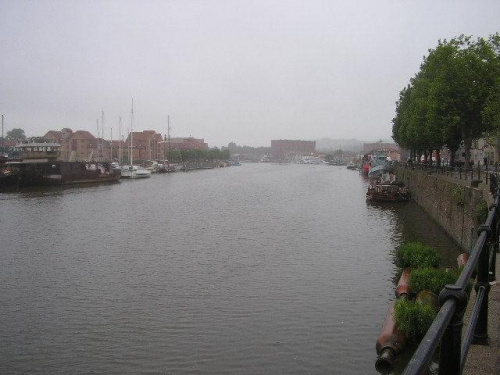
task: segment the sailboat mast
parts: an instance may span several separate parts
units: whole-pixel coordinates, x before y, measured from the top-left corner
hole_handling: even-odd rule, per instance
[[[113,143],[112,145],[113,139],[113,134],[112,127],[110,127],[110,133],[111,131],[110,138],[111,136],[110,145],[110,162],[113,162]]]
[[[167,117],[167,128],[168,142],[167,147],[168,153],[168,157],[167,161],[168,167],[169,169],[170,159],[171,158],[170,151],[170,127],[169,114]]]
[[[4,114],[2,114],[1,117],[1,128],[2,126],[1,130],[2,146],[2,153],[4,153]]]
[[[104,161],[104,112],[102,109],[101,114],[101,141],[100,139],[101,147],[101,156]]]
[[[97,131],[97,139],[96,150],[96,154],[98,154],[100,142],[99,141],[100,130],[99,129],[99,120],[97,117],[96,121]]]
[[[131,114],[130,139],[130,164],[132,167],[133,163],[133,153],[132,151],[133,143],[132,139],[133,135],[133,123],[134,119],[133,102],[133,97],[132,100]]]
[[[122,119],[120,115],[119,117],[119,141],[118,148],[119,146],[118,153],[118,160],[120,167],[122,164]]]

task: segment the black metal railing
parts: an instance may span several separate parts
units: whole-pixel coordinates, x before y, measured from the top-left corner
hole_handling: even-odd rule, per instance
[[[489,343],[488,334],[488,296],[490,288],[489,282],[495,279],[496,272],[495,268],[496,258],[496,253],[499,249],[499,216],[500,192],[496,175],[491,174],[491,183],[490,188],[494,196],[494,203],[490,206],[488,216],[484,224],[479,227],[477,241],[471,250],[469,259],[454,285],[447,285],[441,292],[439,296],[440,308],[436,318],[419,345],[404,371],[404,375],[424,374],[431,363],[438,346],[440,347],[439,358],[439,374],[461,374],[465,363],[470,346],[474,343],[485,345]],[[477,272],[475,286],[476,295],[472,312],[465,333],[462,332],[464,314],[468,300],[467,287],[475,271]]]
[[[458,166],[454,167],[443,165],[436,165],[424,163],[399,163],[405,168],[411,168],[416,170],[420,170],[435,174],[468,181],[482,183],[489,186],[491,172],[498,172],[498,164],[490,165],[480,165],[478,161],[478,165],[472,165],[467,168],[464,166]]]

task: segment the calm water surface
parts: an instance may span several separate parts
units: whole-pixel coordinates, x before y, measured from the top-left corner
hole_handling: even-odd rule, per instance
[[[340,167],[300,165],[246,164],[240,167],[154,176],[149,180],[123,181],[117,184],[82,188],[35,190],[0,194],[0,320],[0,373],[26,374],[374,374],[375,343],[393,294],[398,271],[394,263],[394,252],[404,240],[418,240],[437,246],[451,265],[459,250],[414,203],[398,205],[368,205],[365,200],[367,182],[356,172]]]

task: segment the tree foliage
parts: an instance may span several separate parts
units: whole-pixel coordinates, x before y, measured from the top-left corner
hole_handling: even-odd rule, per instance
[[[195,162],[202,161],[227,160],[230,158],[230,154],[228,148],[220,149],[216,147],[206,150],[195,149],[185,150],[171,150],[167,156],[167,157],[171,162],[178,163],[197,161]]]
[[[26,138],[26,136],[24,130],[19,128],[14,128],[12,129],[6,133],[6,137],[5,138],[9,140],[25,140]]]
[[[429,50],[429,54],[424,58],[419,71],[401,91],[396,106],[396,115],[393,121],[393,139],[401,146],[420,153],[440,149],[444,146],[449,148],[453,156],[462,143],[468,156],[473,140],[482,136],[487,132],[500,127],[500,78],[500,36],[496,34],[487,39],[479,38],[475,40],[468,36],[461,36],[448,41],[439,41],[437,48]]]

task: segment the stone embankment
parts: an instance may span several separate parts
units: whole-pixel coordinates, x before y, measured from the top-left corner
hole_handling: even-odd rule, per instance
[[[412,199],[428,213],[464,250],[468,250],[476,239],[476,230],[478,226],[477,213],[478,205],[483,202],[490,202],[491,198],[488,191],[480,187],[474,187],[475,183],[469,181],[405,167],[397,167],[395,173],[399,181],[404,182],[412,194]]]
[[[402,167],[397,167],[395,172],[399,181],[404,182],[411,192],[413,200],[427,212],[463,249],[468,251],[476,239],[477,228],[479,224],[477,218],[477,207],[482,202],[493,203],[493,198],[489,191],[489,186],[485,185],[476,181],[467,180],[425,171]],[[471,345],[462,374],[470,375],[474,374],[495,375],[500,375],[500,281],[492,281],[489,296],[488,323],[489,346],[478,345]],[[464,318],[464,328],[468,323],[468,319],[474,303],[469,303]],[[500,266],[500,257],[496,256],[496,263],[497,271]],[[476,292],[472,291],[469,301],[474,301]]]

